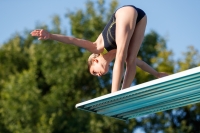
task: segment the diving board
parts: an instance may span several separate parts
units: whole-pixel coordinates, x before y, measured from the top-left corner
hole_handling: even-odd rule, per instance
[[[176,108],[200,102],[200,66],[195,68],[194,68],[181,72],[171,75],[158,79],[144,83],[122,90],[95,98],[81,103],[76,104],[76,108],[86,111],[93,112],[102,115],[112,117],[123,120],[126,120],[150,114],[159,112]]]

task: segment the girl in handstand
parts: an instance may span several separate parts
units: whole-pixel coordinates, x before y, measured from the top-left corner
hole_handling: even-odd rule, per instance
[[[110,20],[102,32],[98,37],[95,42],[62,35],[58,34],[52,34],[42,29],[35,30],[31,32],[31,36],[37,36],[39,40],[43,40],[48,39],[59,41],[68,44],[73,44],[80,47],[84,48],[93,53],[88,60],[88,64],[89,70],[92,75],[101,76],[108,72],[110,62],[115,58],[112,80],[112,85],[111,92],[116,92],[120,87],[120,85],[124,71],[124,62],[126,65],[126,70],[124,76],[123,82],[121,88],[124,89],[129,87],[134,79],[136,72],[136,65],[142,69],[159,78],[168,75],[165,73],[161,73],[157,72],[144,62],[141,60],[137,59],[137,55],[143,39],[146,25],[147,19],[146,15],[144,11],[132,5],[127,5],[118,9],[112,16]]]

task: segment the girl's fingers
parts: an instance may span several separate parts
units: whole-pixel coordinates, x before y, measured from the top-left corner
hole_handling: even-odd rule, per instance
[[[41,36],[41,32],[39,31],[32,31],[30,34],[33,36]]]
[[[38,40],[43,40],[43,37],[39,37]]]
[[[37,39],[39,40],[44,40],[48,39],[47,36],[42,36]]]
[[[40,37],[37,39],[40,40],[48,39],[48,35],[45,31],[40,29],[37,29],[33,31],[30,33],[32,36]]]
[[[37,32],[33,31],[31,33],[32,36],[36,36],[37,34]]]

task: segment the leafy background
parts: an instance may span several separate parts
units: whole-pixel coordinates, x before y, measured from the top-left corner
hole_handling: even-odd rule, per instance
[[[68,45],[55,41],[45,40],[47,41],[39,41],[35,38],[30,36],[31,29],[24,31],[24,35],[17,34],[11,38],[0,47],[0,132],[5,133],[129,133],[134,132],[139,128],[145,132],[150,133],[162,132],[173,133],[198,133],[200,130],[200,104],[191,105],[184,107],[166,111],[130,120],[129,122],[125,122],[118,120],[78,110],[75,108],[75,104],[93,98],[110,93],[112,72],[110,71],[107,75],[100,78],[96,77],[90,75],[87,69],[87,59],[90,53],[81,48],[76,47],[72,45]],[[153,30],[146,34],[138,56],[158,71],[163,71],[172,74],[192,68],[200,66],[200,55],[197,49],[192,46],[188,46],[187,51],[184,51],[181,59],[174,60],[172,50],[168,50],[166,40]],[[66,12],[66,19],[69,19],[71,26],[71,32],[73,36],[94,41],[101,32],[111,15],[115,10],[118,4],[117,0],[112,0],[107,8],[103,0],[96,2],[88,1],[84,10],[70,11]],[[52,25],[37,26],[34,28],[43,28],[53,33],[62,34],[66,34],[65,30],[60,28],[61,21],[59,16],[55,16],[52,20]],[[137,67],[137,73],[133,84],[138,84],[149,81],[155,78]],[[96,6],[100,10],[95,10]]]

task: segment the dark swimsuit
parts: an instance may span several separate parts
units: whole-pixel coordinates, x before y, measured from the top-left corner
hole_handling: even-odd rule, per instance
[[[104,54],[113,49],[116,49],[117,47],[115,40],[115,36],[116,24],[116,20],[115,16],[116,10],[115,12],[112,16],[108,23],[105,27],[103,31],[102,30],[102,34],[104,41],[104,52],[101,54]],[[126,6],[130,6],[137,10],[138,16],[136,21],[136,25],[145,15],[145,12],[142,10],[132,5],[126,5],[119,8],[119,9]]]

